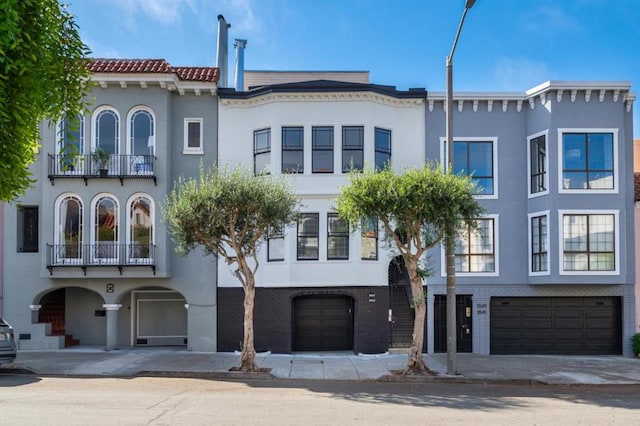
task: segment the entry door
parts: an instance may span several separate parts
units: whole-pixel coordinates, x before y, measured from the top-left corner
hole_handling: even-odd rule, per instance
[[[468,295],[456,295],[456,330],[457,352],[472,352],[472,296]],[[446,301],[446,295],[436,295],[434,302],[434,352],[447,352]]]

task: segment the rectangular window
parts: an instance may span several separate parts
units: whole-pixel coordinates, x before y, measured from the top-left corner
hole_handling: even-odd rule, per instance
[[[391,131],[385,129],[375,128],[375,169],[380,170],[384,169],[390,163],[391,159]]]
[[[361,260],[377,260],[378,256],[378,218],[368,218],[361,221]]]
[[[184,139],[183,154],[203,154],[203,118],[184,118]]]
[[[312,127],[312,173],[333,173],[334,169],[334,131],[333,127],[327,126]]]
[[[342,172],[347,173],[351,170],[362,171],[364,164],[364,153],[364,127],[360,126],[342,126]]]
[[[494,229],[494,218],[487,218],[485,219],[478,219],[476,228],[467,228],[458,232],[455,249],[455,268],[456,272],[467,273],[476,273],[495,272],[495,252]]]
[[[319,213],[301,213],[298,215],[297,228],[297,260],[318,260],[319,256]]]
[[[327,260],[345,260],[349,259],[349,226],[347,221],[341,218],[335,213],[328,213],[327,222]]]
[[[489,141],[475,141],[471,142],[463,141],[454,141],[454,149],[453,170],[455,174],[463,174],[472,176],[472,181],[476,183],[476,195],[491,195],[494,193],[493,162],[493,143]]]
[[[283,261],[285,257],[284,256],[284,231],[282,227],[278,228],[268,227],[267,232],[267,249],[268,253],[267,255],[268,261]]]
[[[562,218],[563,228],[563,271],[615,271],[615,214],[564,214]]]
[[[530,193],[534,194],[546,191],[547,187],[546,158],[546,138],[544,134],[540,136],[530,140]]]
[[[562,189],[577,190],[591,190],[614,189],[614,133],[562,133]]]
[[[304,170],[303,165],[304,160],[303,141],[303,127],[282,127],[282,173],[303,173]]]
[[[17,210],[17,252],[38,252],[39,217],[38,213],[39,209],[38,206],[19,206]]]
[[[547,228],[547,216],[545,215],[531,217],[530,227],[531,249],[531,268],[530,272],[544,272],[548,271],[548,267]]]
[[[271,152],[270,133],[270,129],[262,129],[254,131],[254,174],[257,175],[270,173]]]

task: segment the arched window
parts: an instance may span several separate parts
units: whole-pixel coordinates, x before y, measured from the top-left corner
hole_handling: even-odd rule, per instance
[[[155,136],[154,119],[152,114],[149,110],[140,108],[136,110],[130,115],[129,142],[129,154],[136,155],[154,155]]]
[[[127,210],[128,210],[127,249],[128,262],[137,263],[143,263],[153,259],[154,249],[154,204],[152,199],[145,194],[136,194],[129,200]]]
[[[109,195],[100,195],[94,199],[93,206],[92,223],[93,259],[99,263],[117,263],[119,257],[118,242],[118,226],[119,210],[117,200],[113,197]]]
[[[83,162],[80,157],[84,152],[84,117],[80,114],[73,116],[65,115],[62,120],[58,123],[57,132],[56,154],[58,154],[57,160],[58,172],[66,174],[82,174],[82,170]]]
[[[64,195],[57,200],[56,207],[56,219],[57,229],[54,238],[54,254],[56,263],[67,264],[78,264],[82,263],[83,251],[83,205],[81,199],[74,195]]]
[[[117,112],[114,110],[109,108],[105,108],[96,113],[94,129],[95,134],[94,149],[98,148],[102,148],[110,154],[118,154],[119,150],[119,118]]]

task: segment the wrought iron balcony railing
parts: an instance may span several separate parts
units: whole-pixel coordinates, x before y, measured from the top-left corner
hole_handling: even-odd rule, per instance
[[[139,179],[141,178],[152,179],[156,185],[156,175],[155,171],[156,163],[156,157],[153,155],[122,155],[110,154],[106,161],[100,161],[98,156],[91,154],[79,154],[75,155],[65,154],[48,154],[48,177],[53,186],[55,179],[62,178],[66,179],[71,178],[82,178],[87,185],[88,179],[113,178],[120,179],[122,185],[125,179]]]
[[[121,275],[124,267],[146,266],[151,268],[155,276],[155,245],[143,244],[138,243],[120,244],[108,242],[101,242],[93,244],[47,244],[47,268],[52,276],[55,267],[80,267],[86,276],[87,267],[97,267],[110,266],[117,267]]]

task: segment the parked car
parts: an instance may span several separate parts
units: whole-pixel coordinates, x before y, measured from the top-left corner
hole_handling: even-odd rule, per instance
[[[0,365],[13,362],[15,360],[17,352],[16,351],[16,346],[13,327],[2,318],[0,316]]]

